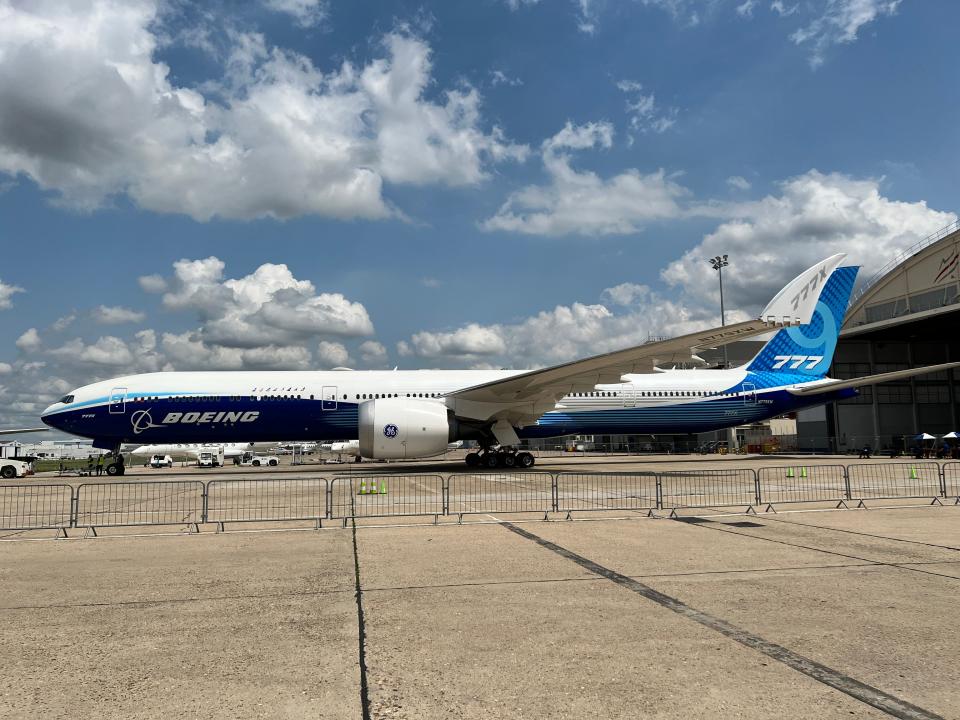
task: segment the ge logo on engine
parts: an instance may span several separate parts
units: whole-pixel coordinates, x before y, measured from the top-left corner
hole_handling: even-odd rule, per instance
[[[388,438],[394,438],[398,435],[399,429],[395,424],[387,424],[383,429],[384,435]]]

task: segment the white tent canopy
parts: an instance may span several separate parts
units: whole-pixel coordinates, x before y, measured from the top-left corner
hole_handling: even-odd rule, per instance
[[[924,432],[914,436],[914,440],[935,440],[936,438],[935,436],[925,432]]]

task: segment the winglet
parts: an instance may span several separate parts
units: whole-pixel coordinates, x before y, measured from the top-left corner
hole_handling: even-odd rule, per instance
[[[771,324],[780,325],[806,325],[812,321],[822,287],[836,268],[846,259],[846,253],[839,253],[828,258],[807,269],[788,284],[774,297],[761,313],[760,319]]]

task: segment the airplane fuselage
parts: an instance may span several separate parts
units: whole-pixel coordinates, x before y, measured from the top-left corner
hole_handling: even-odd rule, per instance
[[[412,371],[297,371],[179,372],[133,375],[85,386],[44,411],[44,422],[70,433],[95,439],[99,443],[219,443],[243,441],[300,441],[325,437],[358,438],[358,407],[365,401],[391,397],[424,399],[453,407],[448,393],[515,375],[522,371],[449,370]],[[572,391],[535,422],[516,429],[519,437],[554,437],[572,434],[665,434],[702,432],[754,422],[855,394],[849,390],[800,398],[784,388],[810,382],[810,376],[758,373],[737,368],[728,370],[683,370],[624,376],[625,382]]]

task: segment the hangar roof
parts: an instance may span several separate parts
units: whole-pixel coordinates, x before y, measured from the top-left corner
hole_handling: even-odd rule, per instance
[[[841,334],[846,337],[960,310],[960,220],[923,239],[893,259],[861,288],[850,304]]]

